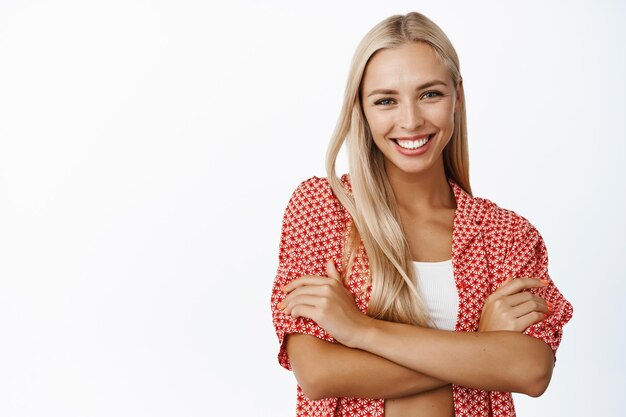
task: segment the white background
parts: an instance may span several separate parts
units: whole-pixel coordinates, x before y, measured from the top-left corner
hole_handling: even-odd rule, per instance
[[[541,231],[549,251],[551,277],[574,307],[574,318],[566,325],[551,385],[539,399],[514,394],[519,416],[616,416],[625,383],[624,302],[624,142],[626,5],[617,1],[571,2],[336,1],[315,3],[231,1],[218,4],[202,1],[0,1],[0,416],[295,416],[295,379],[276,360],[278,344],[271,322],[269,295],[277,264],[278,242],[283,211],[295,186],[313,175],[324,176],[324,153],[340,109],[350,59],[359,40],[373,25],[391,14],[421,11],[444,28],[459,53],[466,92],[473,192],[526,217]]]

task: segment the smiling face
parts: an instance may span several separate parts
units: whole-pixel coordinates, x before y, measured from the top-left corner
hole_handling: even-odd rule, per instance
[[[385,157],[385,165],[388,175],[396,175],[401,173],[422,175],[434,169],[443,170],[443,150],[451,138],[454,128],[454,111],[458,101],[457,86],[453,84],[448,68],[429,45],[422,42],[411,42],[392,49],[382,49],[374,54],[366,67],[361,86],[362,107],[376,146]]]

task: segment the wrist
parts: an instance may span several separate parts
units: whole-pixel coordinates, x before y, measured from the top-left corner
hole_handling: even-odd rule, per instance
[[[363,350],[368,351],[367,347],[371,345],[370,342],[373,338],[374,334],[377,330],[379,321],[369,316],[364,315],[357,330],[352,338],[351,342],[349,347]]]

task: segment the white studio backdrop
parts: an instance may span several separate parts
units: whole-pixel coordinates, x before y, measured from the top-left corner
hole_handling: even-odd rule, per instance
[[[389,15],[417,10],[429,16],[449,35],[460,57],[467,102],[473,192],[528,218],[542,233],[549,251],[551,277],[574,308],[574,318],[566,325],[551,385],[539,399],[514,394],[518,416],[616,416],[624,381],[624,267],[624,135],[619,127],[626,111],[626,60],[624,50],[626,6],[619,1],[575,2],[348,1],[311,3],[235,1],[219,3],[197,1],[0,1],[0,415],[7,417],[184,416],[295,416],[295,379],[276,360],[278,346],[270,318],[269,295],[276,268],[281,219],[289,197],[300,182],[314,175],[324,176],[324,153],[340,109],[350,59],[359,40],[373,25]]]

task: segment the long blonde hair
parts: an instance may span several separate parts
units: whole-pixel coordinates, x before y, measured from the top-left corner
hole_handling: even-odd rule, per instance
[[[326,162],[327,178],[334,193],[351,215],[353,223],[350,237],[344,249],[345,270],[349,271],[357,254],[361,240],[368,256],[372,291],[367,314],[381,319],[429,327],[433,325],[415,280],[409,248],[399,219],[397,203],[385,171],[383,156],[374,143],[361,106],[360,91],[364,71],[370,59],[377,50],[396,47],[409,42],[423,42],[431,46],[448,68],[454,85],[461,79],[458,57],[449,39],[437,25],[422,14],[414,12],[404,15],[394,15],[382,21],[368,32],[358,46],[353,58],[345,92],[343,106],[327,152]],[[470,194],[465,106],[462,88],[459,88],[460,100],[454,115],[454,129],[451,139],[442,152],[446,176],[454,181]],[[347,144],[351,189],[351,194],[342,184],[336,173],[336,162],[339,151],[346,140]]]

